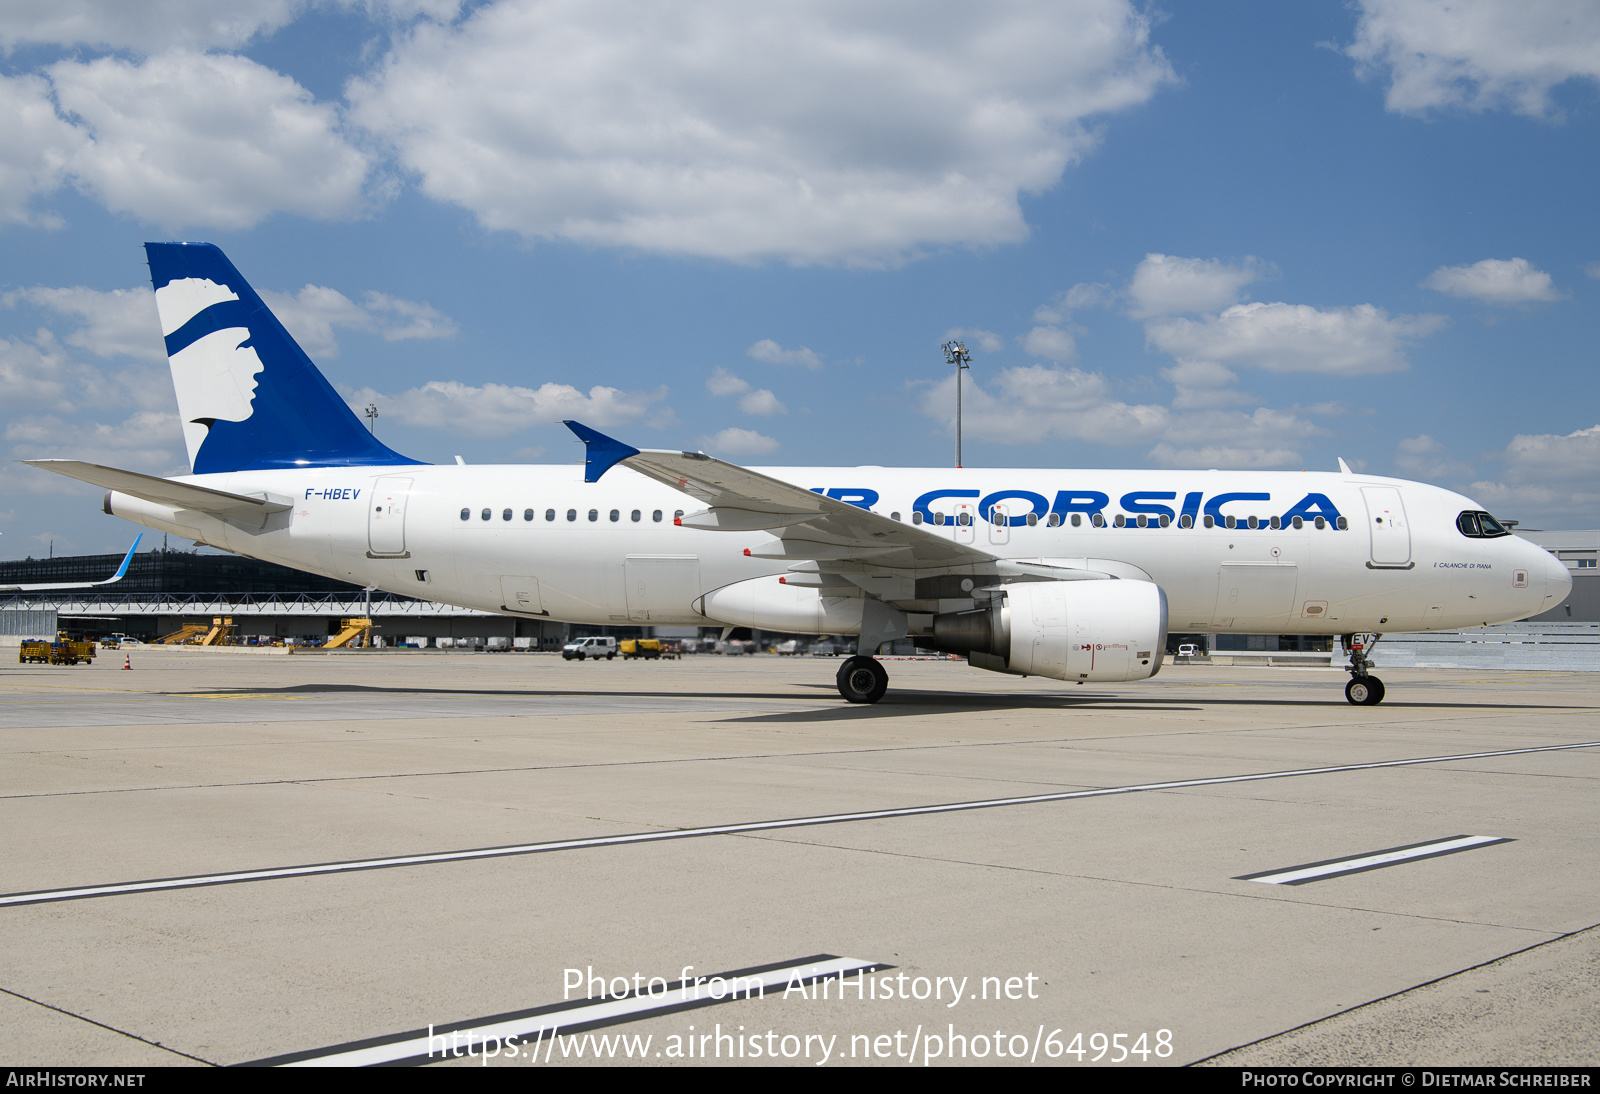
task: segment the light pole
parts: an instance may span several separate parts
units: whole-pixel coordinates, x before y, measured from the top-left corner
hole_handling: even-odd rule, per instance
[[[963,369],[969,369],[971,359],[962,342],[958,341],[944,343],[943,348],[948,363],[953,364],[956,370],[956,393],[957,399],[956,422],[955,465],[958,469],[963,466],[961,437],[962,427],[962,387],[961,374]]]
[[[375,421],[379,414],[377,407],[373,404],[369,403],[363,412],[369,422],[369,433],[375,435]]]

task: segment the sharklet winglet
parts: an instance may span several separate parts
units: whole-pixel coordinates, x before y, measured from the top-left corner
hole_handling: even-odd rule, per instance
[[[596,483],[609,469],[625,459],[640,454],[640,450],[601,433],[576,421],[566,420],[561,423],[569,428],[586,445],[585,482]]]
[[[142,532],[137,535],[135,540],[129,551],[124,558],[120,566],[111,580],[113,582],[121,580],[125,575],[142,538]]]

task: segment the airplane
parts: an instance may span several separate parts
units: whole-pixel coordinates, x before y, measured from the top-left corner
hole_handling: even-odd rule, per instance
[[[56,591],[101,587],[119,582],[125,575],[142,537],[142,533],[139,533],[114,575],[104,580],[92,582],[12,584],[0,584],[0,594],[9,594]]]
[[[990,671],[1081,683],[1145,681],[1162,668],[1168,631],[1342,636],[1351,653],[1346,699],[1357,706],[1382,702],[1386,688],[1371,671],[1371,646],[1383,633],[1441,631],[1519,620],[1558,605],[1572,588],[1567,567],[1462,495],[1423,483],[1355,473],[1340,459],[1338,473],[960,468],[739,467],[696,451],[638,449],[576,421],[565,423],[586,447],[583,465],[430,465],[398,454],[372,436],[219,248],[205,243],[145,244],[192,474],[166,479],[69,459],[24,461],[107,489],[104,512],[225,550],[358,584],[521,618],[604,625],[699,625],[858,636],[858,653],[841,664],[835,681],[845,701],[873,704],[884,695],[889,676],[874,654],[882,643],[906,637]]]

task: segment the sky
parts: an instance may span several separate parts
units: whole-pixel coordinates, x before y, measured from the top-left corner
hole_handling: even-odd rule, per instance
[[[641,448],[696,448],[747,465],[949,466],[954,460],[955,381],[941,344],[959,338],[972,356],[963,384],[963,462],[986,467],[1315,469],[1353,468],[1456,488],[1528,528],[1600,528],[1600,197],[1600,7],[1588,0],[1222,0],[1204,5],[1094,0],[1028,2],[500,0],[7,0],[0,40],[0,558],[126,550],[134,527],[99,513],[100,492],[15,462],[70,457],[164,476],[189,472],[141,243],[204,239],[220,245],[355,409],[376,405],[379,438],[424,462],[576,463],[583,450],[558,421],[573,417]]]

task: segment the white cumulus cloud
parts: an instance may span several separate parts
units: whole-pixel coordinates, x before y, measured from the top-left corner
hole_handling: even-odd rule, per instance
[[[1037,443],[1048,438],[1127,444],[1153,439],[1168,422],[1168,409],[1157,405],[1130,405],[1114,398],[1105,376],[1075,368],[1059,368],[1037,365],[1003,369],[985,385],[972,376],[963,381],[963,437],[1013,444]],[[954,432],[955,406],[954,376],[949,376],[930,386],[923,395],[922,411]]]
[[[568,384],[546,383],[536,389],[495,383],[473,386],[454,381],[434,381],[388,396],[366,388],[346,395],[353,408],[376,402],[384,416],[393,416],[403,423],[478,436],[505,436],[527,428],[573,419],[602,429],[639,421],[667,396],[665,386],[651,391],[626,391],[602,385],[591,386],[587,394]]]
[[[1508,260],[1486,259],[1470,265],[1438,268],[1421,283],[1423,287],[1458,297],[1473,299],[1492,304],[1508,305],[1563,300],[1563,295],[1553,285],[1551,275],[1534,267],[1525,259],[1513,258]]]
[[[1451,457],[1448,447],[1430,435],[1422,434],[1413,438],[1404,438],[1396,444],[1395,467],[1407,476],[1434,482],[1445,480],[1462,480],[1472,475],[1472,467]]]
[[[1044,191],[1095,145],[1098,120],[1146,102],[1174,76],[1149,38],[1150,18],[1128,0],[1029,0],[997,7],[942,0],[908,8],[894,3],[700,0],[664,5],[646,0],[505,1],[485,4],[455,25],[418,24],[374,73],[349,85],[354,117],[390,143],[430,196],[469,209],[485,227],[545,238],[746,261],[884,264],[940,246],[981,246],[1020,241],[1027,236],[1018,195]]]
[[[740,395],[739,406],[746,413],[758,416],[773,416],[787,413],[787,409],[771,390],[754,388],[745,380],[719,367],[707,381],[707,389],[712,395],[721,397]]]
[[[1239,265],[1230,265],[1214,259],[1183,258],[1156,253],[1146,255],[1137,268],[1127,291],[1132,307],[1129,313],[1135,318],[1215,311],[1238,302],[1243,288],[1260,277],[1264,272],[1261,264],[1252,257]]]
[[[1480,111],[1501,108],[1538,118],[1553,113],[1550,90],[1571,79],[1600,80],[1600,5],[1587,0],[1360,0],[1362,15],[1348,52],[1363,73],[1389,79],[1386,104],[1391,111],[1418,114],[1450,106]]]
[[[19,302],[25,302],[80,321],[84,325],[66,336],[65,343],[90,351],[101,358],[122,355],[158,362],[166,362],[166,353],[152,291],[144,286],[123,290],[99,291],[80,286],[57,288],[37,286],[0,295],[0,302],[9,307]]]
[[[1196,320],[1169,317],[1146,323],[1146,343],[1182,361],[1200,361],[1236,367],[1254,367],[1281,373],[1301,372],[1351,376],[1403,370],[1409,366],[1404,353],[1407,343],[1440,329],[1446,321],[1440,315],[1390,316],[1382,309],[1367,304],[1350,307],[1318,308],[1307,305],[1258,302],[1231,306],[1217,316]]]
[[[813,370],[820,370],[823,366],[823,361],[813,351],[806,347],[793,350],[785,350],[773,339],[763,339],[749,347],[746,352],[748,357],[765,363],[789,365],[797,364]]]
[[[49,83],[38,76],[27,75],[14,77],[0,76],[0,223],[37,223],[49,226],[59,226],[59,219],[32,211],[30,202],[37,195],[46,194],[58,188],[66,178],[68,165],[87,141],[85,135],[59,116],[50,97]]]
[[[19,45],[87,46],[101,49],[152,52],[170,48],[214,49],[236,47],[282,28],[312,6],[313,0],[44,0],[7,0],[4,19],[0,21],[0,47],[9,52]],[[421,15],[440,20],[450,20],[460,8],[461,0],[324,0],[326,4],[406,21]]]
[[[250,228],[275,211],[323,219],[349,217],[364,209],[371,158],[346,139],[337,109],[314,98],[293,80],[244,57],[176,51],[135,62],[112,57],[55,63],[47,71],[59,102],[85,137],[65,165],[75,182],[110,209],[167,227]]]
[[[1600,465],[1600,424],[1566,434],[1516,435],[1498,457],[1506,466],[1497,479],[1473,482],[1469,492],[1500,516],[1530,524],[1540,523],[1592,528],[1600,518],[1600,485],[1593,470]]]
[[[752,430],[730,427],[711,435],[700,438],[699,443],[702,449],[733,456],[757,456],[770,454],[778,449],[780,443],[775,439]]]
[[[1028,355],[1042,358],[1058,363],[1070,363],[1076,358],[1077,350],[1075,340],[1070,332],[1056,326],[1039,326],[1031,329],[1021,340],[1022,347]]]
[[[311,357],[333,358],[339,355],[335,327],[378,333],[388,341],[450,337],[457,333],[457,323],[424,302],[412,301],[373,291],[364,294],[365,305],[357,304],[336,289],[308,284],[296,293],[282,293],[260,289],[259,294],[293,337]]]

